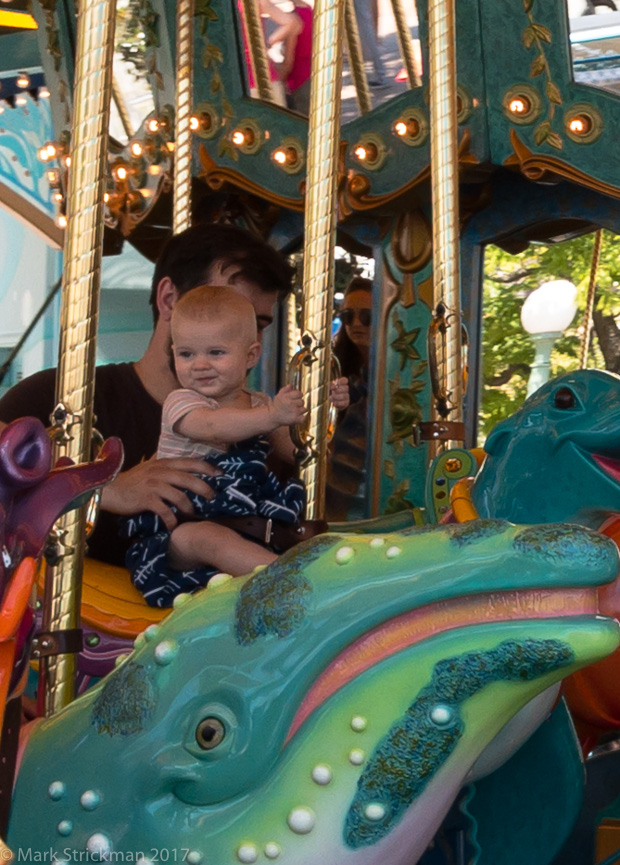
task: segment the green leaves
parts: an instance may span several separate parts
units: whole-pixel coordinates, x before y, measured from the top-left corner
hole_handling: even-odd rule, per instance
[[[560,91],[557,85],[553,81],[549,80],[546,85],[546,90],[547,96],[551,102],[560,105],[562,104],[562,96]]]
[[[557,133],[552,130],[550,121],[544,121],[538,125],[534,131],[534,141],[539,146],[544,143],[559,150],[563,149],[563,143],[561,137]]]
[[[539,75],[546,70],[547,65],[546,60],[543,54],[539,54],[532,63],[530,71],[530,77],[535,77]]]

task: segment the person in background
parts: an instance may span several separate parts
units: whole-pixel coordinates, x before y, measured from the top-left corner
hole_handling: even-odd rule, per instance
[[[310,109],[310,87],[311,75],[313,19],[313,8],[301,0],[293,0],[295,8],[294,14],[301,22],[302,28],[299,32],[291,31],[284,41],[283,52],[283,61],[280,67],[280,76],[286,85],[287,99],[287,107],[308,117]]]
[[[265,40],[268,49],[272,48],[279,43],[286,45],[287,40],[296,39],[302,28],[301,19],[294,13],[285,11],[270,0],[259,0],[259,8],[263,21],[263,31],[268,18],[278,26]],[[269,56],[268,60],[274,100],[278,105],[286,106],[285,88],[279,67]],[[258,90],[254,79],[250,57],[250,51],[245,26],[242,26],[242,33],[250,93],[253,98],[258,97]],[[238,5],[240,16],[243,23],[243,8],[240,0]]]
[[[326,505],[326,518],[335,522],[364,517],[368,394],[368,379],[371,327],[372,281],[361,277],[354,277],[347,287],[339,314],[341,326],[335,338],[332,350],[340,363],[342,375],[349,380],[350,404],[346,410],[340,413],[331,445],[330,461],[328,467]]]
[[[363,55],[369,70],[368,83],[371,87],[386,87],[386,70],[379,49],[378,37],[373,9],[372,0],[354,0],[354,6]]]

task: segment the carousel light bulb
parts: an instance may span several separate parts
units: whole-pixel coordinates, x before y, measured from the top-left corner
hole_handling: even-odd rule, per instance
[[[50,184],[51,185],[56,185],[59,181],[59,174],[56,169],[52,169],[47,171],[47,178]]]
[[[47,159],[54,159],[57,154],[57,149],[54,143],[48,143],[45,148],[47,155]]]
[[[279,149],[274,152],[274,159],[278,164],[283,165],[286,163],[287,159],[286,152],[285,154],[284,150]]]
[[[190,117],[189,125],[191,130],[194,131],[198,130],[200,126],[200,122],[198,118],[199,117],[193,116]]]
[[[110,198],[110,196],[108,192],[105,192],[103,198],[104,203],[108,203]]]
[[[47,149],[47,147],[43,146],[45,147],[40,148],[38,152],[39,159],[43,162],[47,162],[49,159],[49,155]]]
[[[574,118],[569,125],[570,130],[578,134],[583,132],[585,128],[585,124],[581,118]]]
[[[58,218],[58,223],[59,227],[65,228],[67,225],[67,219],[66,215],[61,214]]]
[[[17,86],[23,89],[29,88],[31,81],[30,83],[30,78],[26,72],[20,72],[16,80]]]
[[[232,135],[232,142],[237,146],[241,146],[245,143],[245,138],[244,133],[240,130],[236,130]]]
[[[509,105],[509,109],[513,114],[518,115],[522,115],[526,113],[529,108],[527,101],[522,97],[516,97],[510,101]]]
[[[131,144],[131,152],[134,157],[138,157],[142,155],[143,151],[142,145],[136,141]]]
[[[39,98],[49,98],[50,96],[50,92],[48,88],[46,87],[40,87],[38,93]]]
[[[24,106],[27,104],[27,100],[25,96],[21,95],[15,97],[15,105],[18,106]]]
[[[149,166],[147,170],[149,174],[153,176],[157,176],[161,174],[162,172],[162,168],[160,165],[154,164]]]
[[[396,123],[394,128],[397,135],[401,136],[401,137],[406,135],[408,130],[407,129],[407,125],[404,121],[400,121]]]
[[[148,120],[147,128],[149,132],[153,133],[157,132],[159,127],[159,123],[157,119],[154,118],[149,121]]]
[[[365,161],[368,156],[367,150],[364,146],[360,145],[355,148],[354,152],[356,157],[361,161]]]
[[[127,179],[128,173],[126,166],[118,166],[115,170],[116,176],[118,180],[123,181]]]
[[[67,155],[64,159],[64,163],[66,167],[69,167],[71,164],[71,157]]]
[[[61,202],[63,200],[63,196],[62,193],[58,192],[57,192],[53,195],[53,199],[57,202]]]

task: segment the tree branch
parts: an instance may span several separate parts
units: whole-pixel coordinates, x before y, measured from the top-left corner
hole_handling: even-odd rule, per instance
[[[492,377],[485,378],[484,385],[491,387],[499,387],[508,383],[513,376],[518,373],[522,375],[525,378],[529,377],[531,370],[530,364],[522,363],[513,363],[500,373]]]

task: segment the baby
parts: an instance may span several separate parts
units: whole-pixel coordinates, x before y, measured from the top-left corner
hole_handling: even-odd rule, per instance
[[[217,478],[206,478],[217,491],[212,501],[188,492],[197,519],[179,524],[169,533],[155,514],[145,513],[127,521],[126,535],[139,537],[126,556],[134,584],[154,606],[170,606],[175,595],[202,587],[213,574],[222,571],[238,577],[277,558],[272,549],[208,518],[253,514],[294,524],[302,512],[306,501],[302,484],[293,479],[283,486],[265,466],[268,450],[288,462],[293,462],[295,450],[287,427],[304,422],[306,414],[302,393],[286,385],[273,399],[246,389],[247,372],[259,361],[260,353],[254,307],[245,297],[228,287],[199,286],[182,296],[174,308],[171,323],[175,369],[181,388],[168,395],[163,407],[161,433],[157,457],[203,457],[223,471]],[[348,406],[348,380],[339,378],[331,387],[331,400],[337,408]]]

